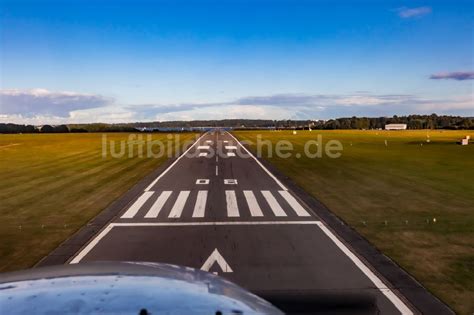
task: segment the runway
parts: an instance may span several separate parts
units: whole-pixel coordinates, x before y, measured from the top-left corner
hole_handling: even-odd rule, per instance
[[[411,314],[416,313],[400,293],[371,266],[367,263],[283,183],[230,134],[220,130],[214,130],[203,135],[183,154],[122,209],[120,213],[72,257],[69,262],[73,264],[91,261],[137,261],[160,262],[183,265],[216,273],[256,293],[303,293],[307,292],[336,293],[366,293],[374,295],[382,314]]]

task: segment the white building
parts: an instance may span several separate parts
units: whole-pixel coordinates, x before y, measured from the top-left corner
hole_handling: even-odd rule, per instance
[[[385,126],[385,130],[406,130],[407,128],[407,124],[386,124]]]

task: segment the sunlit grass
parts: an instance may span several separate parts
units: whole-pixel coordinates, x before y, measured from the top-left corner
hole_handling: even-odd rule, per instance
[[[102,157],[102,134],[19,134],[17,135],[0,135],[0,271],[16,270],[30,267],[42,258],[145,176],[166,160],[166,154],[159,158],[138,158],[136,148],[132,159],[127,155],[121,158]],[[129,134],[107,134],[108,140],[120,141],[129,139]],[[153,134],[152,139],[167,143],[168,139],[166,134]],[[180,134],[180,142],[194,140],[194,134]],[[171,138],[174,146],[176,138]]]
[[[474,137],[474,131],[404,131],[400,132],[372,131],[315,131],[300,131],[294,136],[291,131],[235,132],[239,139],[255,142],[259,133],[263,140],[271,140],[274,144],[279,140],[289,140],[302,158],[296,158],[294,153],[291,158],[285,159],[274,156],[269,159],[278,169],[325,204],[334,212],[368,239],[377,247],[412,274],[430,290],[449,304],[459,313],[471,315],[474,310],[474,144],[462,146],[455,143],[468,134]],[[326,157],[311,159],[304,156],[303,147],[307,140],[316,139],[318,134],[323,135],[323,144],[332,139],[339,140],[343,145],[342,156],[336,160]]]

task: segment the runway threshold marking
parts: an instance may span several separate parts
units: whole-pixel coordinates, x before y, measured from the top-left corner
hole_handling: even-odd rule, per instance
[[[121,217],[122,218],[133,218],[137,213],[143,205],[154,193],[155,192],[152,192],[146,191],[135,201]]]
[[[267,190],[260,191],[264,197],[269,205],[275,216],[279,217],[283,217],[288,215],[284,212],[284,211],[271,192]]]
[[[168,199],[171,195],[173,191],[163,191],[158,198],[151,207],[149,211],[146,213],[145,218],[157,218],[161,210]]]
[[[287,202],[296,213],[298,216],[302,216],[307,217],[311,215],[300,205],[300,203],[287,191],[279,191],[280,194]]]
[[[198,192],[197,197],[195,205],[193,212],[192,217],[199,218],[200,218],[204,217],[205,213],[206,202],[207,202],[208,191],[202,190]]]
[[[252,217],[262,217],[263,215],[263,213],[259,205],[253,192],[253,191],[248,190],[244,190],[243,192],[249,208]]]
[[[226,190],[225,192],[226,196],[227,212],[228,217],[238,217],[240,216],[238,207],[237,202],[236,195],[235,191],[231,190]]]
[[[179,194],[177,199],[168,217],[171,218],[179,218],[181,215],[184,208],[186,202],[190,193],[190,191],[181,191]]]

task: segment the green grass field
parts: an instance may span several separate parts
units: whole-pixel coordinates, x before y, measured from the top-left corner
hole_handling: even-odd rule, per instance
[[[159,158],[137,158],[138,150],[134,150],[135,158],[112,158],[109,151],[107,158],[102,158],[102,134],[18,134],[16,135],[0,135],[0,267],[0,271],[16,270],[30,267],[42,258],[145,176],[166,160],[166,156]],[[116,141],[128,140],[128,134],[107,134],[108,139]],[[194,139],[194,134],[180,134],[181,142]],[[153,140],[167,140],[167,134],[153,134]],[[153,152],[157,153],[159,148],[155,147]]]
[[[239,131],[234,134],[242,140],[255,142],[259,133],[263,140],[269,140],[275,143],[279,140],[289,140],[293,145],[295,151],[303,155],[298,160],[293,153],[291,158],[267,157],[277,168],[318,199],[380,249],[413,275],[430,290],[461,314],[473,314],[474,310],[474,143],[464,147],[456,144],[459,139],[469,134],[474,138],[474,131],[316,131],[300,131],[294,136],[291,131]],[[313,159],[304,157],[303,146],[306,141],[316,138],[318,134],[322,135],[324,143],[332,139],[339,140],[343,145],[342,156],[336,160],[325,156]]]

